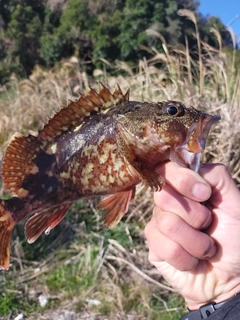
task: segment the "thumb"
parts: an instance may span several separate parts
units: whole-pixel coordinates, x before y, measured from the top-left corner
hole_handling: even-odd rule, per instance
[[[239,217],[239,209],[237,203],[239,201],[240,193],[226,166],[222,164],[205,164],[201,166],[199,171],[200,175],[208,182],[212,189],[212,193],[209,202],[213,207],[217,207],[222,209],[226,211],[232,210],[236,209],[238,215]],[[233,204],[236,203],[236,206]]]

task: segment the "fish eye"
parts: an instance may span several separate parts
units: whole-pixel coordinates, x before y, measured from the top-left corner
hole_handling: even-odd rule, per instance
[[[170,115],[176,115],[178,112],[178,108],[172,105],[171,105],[167,107],[167,113]]]
[[[179,103],[177,104],[169,103],[165,105],[164,110],[168,115],[173,116],[180,116],[184,115],[184,107],[180,104]]]

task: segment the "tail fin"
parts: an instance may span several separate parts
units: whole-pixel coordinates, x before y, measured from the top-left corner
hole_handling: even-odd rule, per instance
[[[0,270],[3,269],[7,270],[9,269],[10,257],[10,243],[12,232],[13,229],[15,225],[15,221],[12,217],[11,212],[6,209],[5,202],[4,200],[0,200]]]

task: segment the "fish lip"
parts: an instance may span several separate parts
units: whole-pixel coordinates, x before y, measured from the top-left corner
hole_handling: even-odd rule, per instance
[[[200,117],[197,123],[193,125],[193,126],[189,131],[189,136],[187,140],[187,150],[190,152],[199,153],[197,152],[202,152],[205,148],[206,141],[209,133],[213,125],[214,124],[221,119],[221,117],[217,115],[211,115],[203,113]]]
[[[213,124],[220,120],[220,116],[216,115],[212,116],[207,114],[201,114],[200,119],[189,128],[187,136],[184,143],[173,150],[170,151],[170,160],[178,165],[189,168],[197,172],[199,171],[200,163],[201,152],[204,150],[207,138],[211,128]]]

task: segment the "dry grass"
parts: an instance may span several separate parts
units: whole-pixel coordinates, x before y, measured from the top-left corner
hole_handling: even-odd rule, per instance
[[[89,78],[85,73],[78,69],[78,63],[74,57],[68,62],[63,63],[59,70],[43,71],[37,67],[29,79],[20,82],[13,78],[9,84],[0,89],[0,145],[2,152],[12,134],[17,131],[24,133],[36,132],[53,112],[66,103],[66,99],[73,99],[89,85],[96,88],[98,79],[112,88],[117,82],[124,91],[130,88],[131,100],[159,101],[168,99],[181,100],[188,106],[192,105],[196,108],[221,115],[221,120],[211,135],[203,157],[203,161],[221,162],[227,165],[236,182],[240,184],[240,124],[239,103],[240,99],[240,75],[235,63],[236,57],[235,48],[229,53],[223,51],[220,37],[217,31],[213,30],[219,42],[219,50],[212,48],[200,39],[196,28],[196,36],[198,40],[198,61],[193,61],[190,55],[187,40],[185,47],[170,48],[161,35],[148,29],[148,34],[155,35],[163,44],[164,52],[159,52],[152,47],[153,59],[140,61],[136,68],[132,69],[123,62],[116,62],[115,68],[123,72],[124,76],[113,77],[100,70],[95,70],[93,77]],[[91,231],[80,228],[86,223],[75,221],[70,229],[76,234],[70,242],[68,235],[62,242],[58,239],[50,245],[43,242],[43,247],[33,246],[33,252],[43,248],[45,258],[38,261],[29,258],[28,248],[17,231],[13,248],[13,269],[18,271],[18,280],[16,280],[16,272],[1,275],[6,297],[9,287],[15,287],[16,297],[24,293],[29,301],[29,292],[34,291],[34,308],[28,308],[29,314],[34,314],[33,310],[39,310],[37,299],[39,292],[46,292],[52,302],[48,305],[55,307],[60,304],[62,310],[75,310],[74,318],[79,313],[79,319],[135,319],[178,319],[180,313],[174,313],[169,299],[169,305],[165,302],[172,289],[161,283],[161,278],[147,262],[147,249],[143,235],[143,229],[151,214],[153,204],[150,194],[139,195],[131,206],[130,214],[127,218],[128,224],[122,225],[111,233],[100,228],[100,218],[97,212],[91,213],[90,224],[95,226]],[[38,312],[38,319],[54,319],[47,309],[41,316]],[[90,306],[88,299],[100,301],[100,306]],[[61,237],[69,233],[69,222],[66,230],[61,230]],[[58,251],[61,242],[66,243],[63,251]],[[194,20],[189,12],[180,12],[183,14]],[[50,240],[60,233],[58,229]],[[87,210],[85,205],[75,217],[83,210]],[[85,279],[89,280],[88,284],[81,282]],[[133,304],[136,300],[141,308]],[[38,285],[42,289],[34,290]]]
[[[238,161],[240,154],[238,143],[239,139],[239,116],[240,86],[240,74],[235,64],[236,51],[233,49],[231,53],[222,51],[222,46],[219,35],[216,30],[213,30],[219,41],[219,51],[199,40],[204,51],[198,61],[193,61],[189,54],[189,49],[186,42],[186,47],[169,48],[160,34],[148,29],[148,33],[157,37],[163,42],[164,53],[157,52],[153,47],[153,59],[140,61],[136,69],[131,69],[123,62],[117,62],[115,68],[124,72],[125,76],[112,77],[99,70],[95,70],[94,75],[91,79],[77,67],[76,58],[72,58],[69,62],[63,64],[59,70],[43,71],[37,67],[29,79],[18,82],[14,77],[9,84],[1,88],[0,95],[5,98],[0,99],[0,145],[2,151],[13,133],[17,131],[24,133],[36,132],[53,112],[66,104],[68,99],[73,99],[89,85],[96,88],[98,79],[112,89],[117,82],[124,91],[130,88],[130,99],[135,100],[157,101],[172,99],[183,101],[188,106],[192,106],[210,113],[217,113],[221,115],[222,119],[217,126],[211,144],[207,148],[204,159],[208,161],[218,161],[228,165],[235,179],[239,182],[239,169]]]

